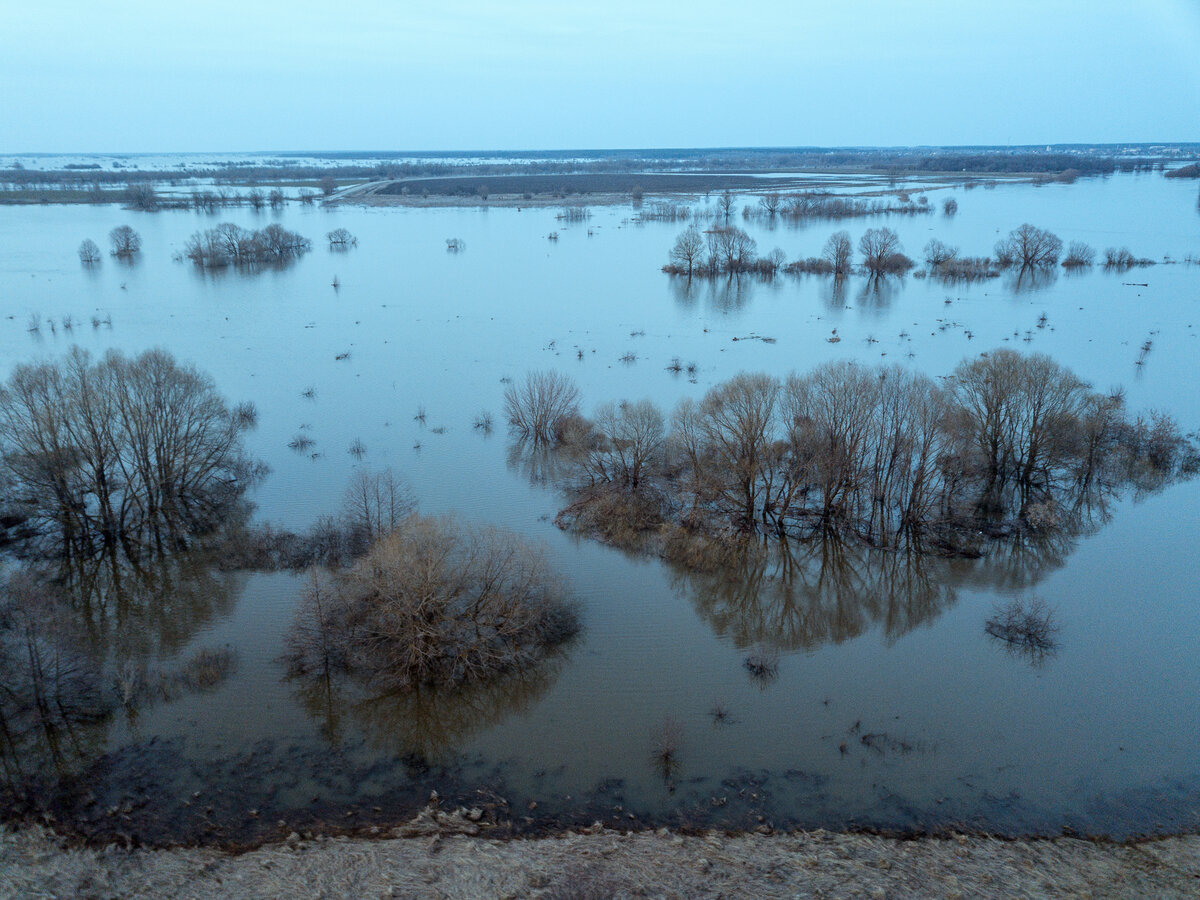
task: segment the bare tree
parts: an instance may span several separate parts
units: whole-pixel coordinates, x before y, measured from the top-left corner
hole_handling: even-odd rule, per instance
[[[859,250],[864,259],[864,265],[870,273],[877,275],[902,270],[907,267],[904,263],[912,264],[902,253],[898,235],[891,229],[884,227],[866,230],[859,243]]]
[[[261,468],[243,454],[241,436],[253,419],[227,407],[209,378],[158,349],[131,360],[112,350],[97,364],[85,352],[77,349],[62,362],[17,366],[0,394],[0,480],[10,484],[14,503],[52,553],[72,556],[120,546],[131,556],[146,550],[161,552],[184,544],[227,520],[246,490],[262,476]]]
[[[278,188],[273,188],[268,195],[268,202],[273,209],[279,209],[283,207],[286,199],[282,190]]]
[[[719,197],[717,203],[718,211],[727,222],[732,214],[734,206],[735,198],[729,190],[725,190]]]
[[[925,261],[930,268],[938,269],[958,257],[958,248],[949,246],[936,238],[932,238],[926,245],[924,251]]]
[[[1062,249],[1062,242],[1056,235],[1026,223],[1013,231],[996,245],[996,258],[1001,265],[1018,265],[1023,269],[1047,268],[1057,265]]]
[[[504,391],[505,414],[514,430],[538,442],[551,442],[557,440],[562,432],[565,421],[578,416],[579,390],[571,378],[555,371],[529,372],[521,384],[509,384]]]
[[[698,406],[683,404],[674,417],[685,451],[697,474],[701,491],[730,512],[742,527],[751,527],[757,518],[764,487],[763,478],[768,457],[766,450],[772,434],[780,385],[776,379],[765,375],[743,373],[710,390]]]
[[[128,225],[120,225],[112,229],[109,234],[113,255],[123,258],[130,258],[140,251],[141,245],[141,236]]]
[[[776,192],[771,192],[760,197],[758,202],[761,209],[772,219],[779,211],[782,201],[781,195]]]
[[[326,237],[331,247],[345,248],[357,244],[357,238],[350,233],[345,227],[340,227],[326,234]]]
[[[830,236],[823,248],[822,258],[829,262],[835,275],[844,276],[850,272],[853,253],[850,234],[845,231],[839,231]]]
[[[126,192],[126,199],[130,208],[142,211],[157,211],[160,207],[160,202],[153,185],[146,183],[138,183],[129,186]]]
[[[247,200],[250,206],[256,210],[261,210],[265,205],[265,196],[261,190],[255,188],[250,191],[247,196]]]
[[[640,485],[646,470],[655,460],[665,440],[664,418],[661,412],[649,399],[635,402],[606,403],[597,410],[594,422],[594,439],[590,441],[584,464],[591,475],[601,481],[618,483],[636,490]]]
[[[693,224],[680,234],[670,252],[670,262],[680,273],[691,277],[696,266],[702,259],[705,248],[705,241],[698,229]]]
[[[747,271],[752,267],[756,259],[756,242],[747,232],[735,226],[717,226],[706,231],[709,265],[712,271],[730,274],[735,274]]]
[[[351,534],[370,543],[393,531],[403,523],[416,509],[416,501],[407,483],[388,468],[381,471],[356,470],[344,495],[342,515]]]
[[[78,250],[80,261],[85,264],[91,264],[100,261],[101,255],[99,246],[92,239],[85,239],[80,244]]]
[[[326,175],[321,178],[319,182],[319,187],[322,193],[326,197],[330,196],[337,190],[337,180],[331,175]]]
[[[958,212],[958,204],[955,198],[951,197],[946,199],[943,204],[943,213],[948,217],[953,217]]]

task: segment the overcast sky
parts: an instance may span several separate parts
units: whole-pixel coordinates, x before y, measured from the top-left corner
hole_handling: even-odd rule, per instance
[[[910,0],[750,0],[717,2],[480,0],[321,0],[201,0],[197,3],[30,0],[3,13],[4,49],[0,56],[0,153],[325,149],[395,150],[1045,143],[1200,140],[1200,0]]]

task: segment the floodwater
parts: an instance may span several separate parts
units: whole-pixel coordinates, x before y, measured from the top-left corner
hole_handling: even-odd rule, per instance
[[[561,504],[551,461],[525,455],[502,428],[502,379],[553,366],[578,380],[587,410],[610,399],[650,397],[666,409],[743,369],[783,374],[841,357],[900,364],[944,376],[964,357],[1001,346],[1048,353],[1100,388],[1123,387],[1131,410],[1168,410],[1188,432],[1200,428],[1200,266],[1180,264],[954,285],[908,277],[874,287],[810,277],[684,283],[659,272],[681,224],[637,223],[632,206],[597,207],[585,223],[558,222],[553,209],[364,209],[132,213],[112,206],[0,207],[0,375],[19,362],[61,356],[71,346],[131,353],[159,345],[208,372],[230,401],[254,400],[261,416],[248,445],[272,470],[254,496],[258,519],[300,529],[336,510],[354,467],[390,467],[408,479],[423,511],[502,525],[546,543],[580,602],[585,632],[540,670],[457,695],[373,696],[355,687],[291,682],[278,659],[303,579],[289,574],[169,572],[167,612],[119,623],[138,640],[106,642],[165,672],[204,649],[231,649],[237,665],[220,685],[118,715],[89,730],[70,769],[84,798],[68,807],[83,832],[147,838],[241,840],[320,821],[354,827],[403,818],[431,792],[482,806],[500,802],[517,825],[537,828],[564,821],[926,829],[954,825],[1010,833],[1074,831],[1122,836],[1200,826],[1200,576],[1195,565],[1200,523],[1200,483],[1114,502],[1086,535],[970,561],[904,561],[847,547],[794,546],[795,567],[706,579],[560,532],[550,521]],[[763,253],[779,245],[790,259],[817,254],[830,232],[889,225],[914,259],[931,236],[978,256],[1024,221],[1103,248],[1127,246],[1140,257],[1200,255],[1196,185],[1155,175],[1124,175],[1063,185],[932,190],[933,214],[790,226],[746,223]],[[174,258],[192,232],[226,221],[257,228],[274,220],[313,239],[314,251],[282,270],[204,272]],[[1060,624],[1058,653],[1034,665],[986,636],[983,624],[1000,603],[1038,596]],[[143,236],[139,259],[81,267],[74,248],[128,222]],[[665,773],[653,753],[663,727],[680,732],[675,766]],[[357,248],[331,253],[322,236],[338,226],[357,235]],[[752,654],[778,661],[774,678],[754,678],[744,663]],[[695,382],[666,370],[672,358],[698,366]],[[483,409],[498,422],[491,435],[471,427]],[[304,454],[286,446],[299,433],[316,441]],[[939,213],[946,196],[959,200],[956,218]],[[464,252],[446,252],[449,237],[465,240]],[[368,450],[360,461],[347,450],[358,439]]]

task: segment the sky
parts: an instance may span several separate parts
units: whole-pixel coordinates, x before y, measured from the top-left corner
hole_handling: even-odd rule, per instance
[[[0,59],[0,153],[309,150],[421,150],[1012,144],[1200,141],[1200,0],[909,0],[749,0],[720,2],[481,0],[322,0],[210,0],[189,4],[127,0],[117,5],[78,0],[11,0],[0,26],[6,34]]]

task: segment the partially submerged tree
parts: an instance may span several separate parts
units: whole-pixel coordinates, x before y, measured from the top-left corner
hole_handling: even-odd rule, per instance
[[[340,227],[326,234],[328,242],[332,248],[347,248],[357,244],[357,238],[353,235],[344,227]]]
[[[1096,254],[1096,250],[1084,242],[1074,241],[1069,245],[1068,251],[1062,262],[1062,266],[1066,268],[1081,268],[1093,265]]]
[[[342,515],[353,542],[366,545],[378,540],[401,526],[416,509],[416,501],[408,484],[389,468],[376,472],[361,467],[355,471],[344,494]]]
[[[225,522],[263,470],[244,454],[241,437],[254,418],[228,406],[217,393],[211,379],[162,350],[152,350],[130,359],[112,350],[97,363],[77,348],[62,362],[18,365],[0,392],[0,479],[10,485],[13,508],[24,517],[47,555],[85,556],[101,548],[119,547],[131,556],[174,549]]]
[[[109,234],[113,255],[122,258],[130,258],[141,250],[141,239],[139,234],[128,225],[120,225],[112,229]]]
[[[662,412],[649,399],[635,402],[606,403],[598,409],[594,418],[591,431],[586,440],[586,449],[583,466],[593,479],[601,482],[614,483],[637,490],[646,472],[656,461],[665,440],[664,418]]]
[[[735,226],[717,226],[706,231],[709,268],[715,273],[736,274],[750,270],[756,261],[756,242],[747,232]]]
[[[675,243],[670,252],[670,264],[676,268],[681,274],[685,274],[690,278],[702,259],[705,249],[705,241],[698,229],[693,224],[678,236]]]
[[[995,250],[997,260],[1001,266],[1018,266],[1024,269],[1048,268],[1057,265],[1062,251],[1062,241],[1056,235],[1027,223],[1009,233],[1008,237],[997,243]]]
[[[579,390],[571,378],[556,371],[529,372],[521,383],[507,385],[504,394],[505,415],[515,431],[537,442],[552,442],[560,439],[569,420],[578,416]]]
[[[868,229],[860,239],[859,250],[863,257],[863,265],[871,275],[878,275],[903,272],[912,267],[912,260],[903,254],[898,235],[891,229],[883,227]]]
[[[101,254],[99,246],[92,239],[86,239],[79,244],[78,253],[81,262],[85,264],[89,264],[97,262],[101,260]]]
[[[160,207],[160,201],[152,184],[142,182],[130,185],[126,192],[126,200],[130,208],[142,211],[157,211]]]
[[[900,368],[831,363],[780,383],[767,375],[743,373],[710,389],[701,402],[686,397],[675,410],[663,454],[647,454],[637,474],[637,491],[600,491],[595,484],[624,483],[627,470],[604,435],[616,432],[623,419],[620,405],[601,407],[605,426],[585,429],[581,454],[590,482],[559,521],[627,547],[657,539],[663,555],[696,560],[697,553],[671,550],[679,533],[703,534],[720,544],[726,535],[760,529],[801,537],[820,529],[857,537],[874,546],[917,546],[930,539],[946,552],[978,553],[986,534],[1050,533],[1087,517],[1087,509],[1125,484],[1154,489],[1172,477],[1200,470],[1200,453],[1168,416],[1128,420],[1119,397],[1095,393],[1075,375],[1046,356],[999,349],[964,361],[943,384]]]
[[[950,246],[936,238],[932,238],[925,246],[924,253],[926,263],[932,269],[938,269],[950,262],[958,256],[958,248]]]
[[[311,241],[299,234],[289,231],[277,223],[273,223],[260,230],[251,231],[230,223],[223,223],[214,228],[195,233],[185,242],[184,255],[198,265],[209,268],[231,265],[249,265],[267,262],[281,263],[299,256],[311,249]]]
[[[851,272],[853,253],[851,238],[847,231],[839,231],[830,236],[822,251],[822,258],[832,266],[833,273],[838,276],[843,276]]]

